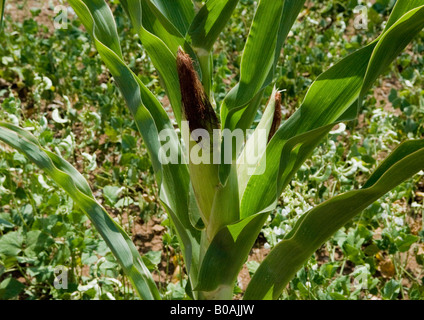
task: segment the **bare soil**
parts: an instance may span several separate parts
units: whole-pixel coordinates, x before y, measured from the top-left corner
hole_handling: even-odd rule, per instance
[[[57,0],[45,0],[41,1],[31,0],[18,0],[14,1],[7,1],[5,9],[5,16],[10,15],[14,21],[21,22],[26,21],[24,20],[32,17],[31,10],[36,9],[42,9],[39,15],[32,18],[40,24],[47,26],[50,30],[54,30],[54,19],[55,15],[54,11],[54,7],[60,5],[60,2]]]

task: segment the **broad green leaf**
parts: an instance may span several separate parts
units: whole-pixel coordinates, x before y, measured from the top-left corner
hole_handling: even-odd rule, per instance
[[[12,256],[12,257],[16,256],[22,251],[23,247],[23,237],[20,231],[13,231],[13,232],[9,232],[4,235],[0,238],[0,253],[7,256]]]
[[[20,294],[23,290],[25,287],[25,285],[17,280],[10,276],[2,281],[0,284],[0,300],[8,300],[14,298]]]
[[[248,300],[269,298],[274,299],[278,298],[282,291],[297,271],[322,244],[333,234],[355,216],[389,191],[424,168],[424,140],[406,141],[395,149],[370,178],[368,183],[362,188],[339,195],[323,203],[306,213],[299,219],[291,232],[270,253],[261,264],[251,281],[246,291],[244,298]]]
[[[99,203],[93,197],[91,190],[87,189],[88,184],[79,172],[63,159],[47,150],[44,150],[38,143],[34,143],[35,138],[27,139],[30,134],[21,128],[15,127],[11,131],[11,125],[5,125],[0,122],[0,140],[26,155],[29,159],[39,167],[70,195],[73,200],[90,219],[115,256],[137,292],[144,299],[160,299],[160,294],[151,275],[142,261],[137,249],[134,245],[131,239],[120,226],[116,223]]]
[[[39,253],[47,248],[52,244],[54,243],[54,240],[47,234],[39,230],[32,230],[26,233],[26,247],[24,251],[27,257],[34,256],[38,255]]]
[[[122,190],[122,188],[117,186],[105,186],[103,189],[103,194],[105,198],[106,199],[113,205],[117,202],[120,194]]]
[[[239,0],[208,0],[195,16],[188,32],[193,47],[197,48],[201,48],[207,52],[211,51],[216,40],[230,18]]]

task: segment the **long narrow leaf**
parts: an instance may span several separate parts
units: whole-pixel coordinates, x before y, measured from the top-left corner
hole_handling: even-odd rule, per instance
[[[176,57],[178,49],[177,45],[183,47],[186,52],[190,54],[193,59],[196,59],[195,54],[184,38],[173,37],[176,41],[165,43],[166,39],[169,39],[168,33],[172,31],[163,28],[164,24],[157,27],[160,28],[158,35],[154,34],[145,27],[151,26],[149,23],[155,23],[153,17],[149,17],[154,13],[145,1],[138,0],[134,1],[122,0],[122,4],[127,8],[133,25],[136,31],[139,35],[142,43],[164,82],[167,95],[171,104],[177,124],[181,126],[182,115],[181,94],[179,85],[179,81],[176,63]],[[149,18],[142,18],[147,16]]]
[[[167,131],[169,140],[167,145],[171,154],[176,155],[181,161],[182,155],[180,142],[165,111],[159,102],[130,69],[119,56],[119,51],[118,53],[99,40],[98,34],[103,32],[103,24],[109,21],[109,25],[113,25],[113,17],[110,11],[105,10],[106,14],[102,16],[102,23],[95,19],[101,19],[84,4],[89,1],[70,0],[70,3],[93,38],[101,57],[111,72],[127,103],[145,143],[151,158],[159,188],[159,197],[161,202],[172,214],[174,218],[172,222],[184,228],[178,228],[179,236],[182,240],[182,250],[187,261],[198,265],[198,256],[191,257],[191,253],[199,246],[200,236],[199,231],[192,226],[190,220],[189,202],[192,196],[190,192],[190,183],[187,166],[184,160],[177,163],[162,163],[162,143],[159,139],[159,132]],[[104,0],[96,0],[97,5],[107,6]],[[188,270],[195,270],[195,266],[187,265]],[[109,38],[107,41],[118,41]]]
[[[259,1],[259,3],[246,44],[243,54],[241,66],[240,81],[226,96],[221,107],[221,121],[223,127],[232,130],[239,128],[246,131],[252,123],[255,116],[264,92],[264,88],[270,84],[274,76],[275,67],[279,59],[282,47],[289,32],[305,1],[301,0],[278,1],[266,0]],[[221,184],[225,184],[227,178],[229,173],[230,165],[222,164],[219,170]],[[238,151],[235,147],[233,157],[235,158]]]
[[[399,54],[406,46],[423,28],[424,14],[424,7],[423,5],[406,13],[384,33],[375,48],[371,58],[369,64],[360,95],[359,101],[361,101],[376,79]],[[392,44],[396,42],[396,46]]]
[[[246,107],[234,112],[235,113],[230,112],[229,117],[234,117],[237,128],[248,129],[252,125],[262,98],[266,87],[270,85],[273,81],[277,64],[279,62],[282,48],[285,41],[299,13],[304,5],[305,0],[285,0],[279,28],[274,56],[274,63],[262,87],[262,88]]]
[[[221,118],[223,127],[233,129],[233,125],[230,124],[231,118],[227,119],[228,114],[230,110],[239,108],[246,105],[260,90],[274,64],[275,52],[280,21],[283,9],[284,1],[265,0],[261,0],[258,5],[244,49],[240,69],[240,81],[229,93],[226,97],[221,108]]]
[[[10,125],[11,124],[0,123],[0,140],[26,155],[29,159],[39,167],[57,183],[62,188],[69,194],[74,201],[89,218],[109,247],[121,265],[139,295],[144,299],[159,299],[161,298],[154,281],[132,241],[122,228],[113,220],[105,210],[94,198],[87,182],[78,171],[62,158],[42,148],[33,136],[21,128]]]
[[[149,0],[148,2],[153,3],[172,24],[178,29],[181,34],[185,36],[190,26],[195,15],[194,6],[192,0],[180,0],[176,1],[162,0]]]
[[[4,13],[5,4],[6,0],[0,0],[0,31],[1,33],[3,23],[3,19]]]
[[[339,121],[351,120],[357,116],[357,101],[364,86],[369,88],[370,83],[363,84],[367,73],[371,65],[375,72],[383,70],[379,65],[387,65],[389,61],[385,59],[380,60],[372,59],[377,44],[384,46],[387,42],[393,47],[386,53],[394,59],[390,52],[399,50],[400,45],[407,46],[403,39],[413,37],[412,32],[418,33],[424,26],[420,8],[413,15],[407,14],[408,25],[414,26],[413,31],[409,28],[403,29],[397,27],[407,22],[403,18],[397,22],[384,34],[368,45],[345,58],[318,77],[309,90],[301,106],[283,125],[277,132],[266,149],[266,170],[264,175],[253,175],[248,182],[241,204],[241,216],[254,214],[274,201],[275,197],[274,190],[279,196],[295,172],[293,168],[298,168],[312,151],[320,140],[313,135],[309,137],[316,142],[309,144],[309,150],[305,147],[297,158],[296,163],[292,168],[284,166],[284,160],[291,157],[283,151],[291,153],[292,148],[285,148],[286,143],[297,135],[313,130],[326,127],[327,133]],[[265,182],[270,188],[264,190],[259,187]],[[257,191],[261,192],[261,197],[257,197]],[[395,41],[401,39],[399,43]],[[377,75],[373,75],[374,80]]]
[[[209,53],[212,49],[214,44],[219,35],[231,16],[239,0],[209,0],[199,11],[193,20],[188,33],[193,47],[201,48]]]
[[[288,283],[297,271],[318,248],[323,243],[333,234],[355,216],[396,186],[419,171],[424,169],[424,140],[416,140],[403,143],[382,163],[362,189],[351,191],[333,198],[321,204],[302,216],[287,237],[274,248],[261,264],[251,281],[246,291],[244,299],[277,299]]]

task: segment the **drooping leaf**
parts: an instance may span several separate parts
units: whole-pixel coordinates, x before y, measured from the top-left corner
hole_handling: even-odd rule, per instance
[[[367,72],[370,68],[376,72],[384,70],[378,66],[387,65],[387,60],[372,59],[376,46],[385,46],[390,43],[393,48],[389,50],[398,52],[400,45],[407,46],[403,39],[413,37],[412,32],[418,33],[424,26],[424,21],[421,17],[421,7],[415,13],[406,16],[412,29],[398,27],[405,23],[404,19],[399,20],[381,36],[366,46],[343,59],[318,77],[309,89],[301,106],[279,129],[267,147],[266,153],[262,162],[263,167],[257,170],[265,170],[265,174],[252,176],[247,184],[246,189],[241,201],[241,215],[246,216],[258,212],[272,203],[281,193],[296,171],[312,152],[315,147],[337,122],[355,119],[357,115],[358,99],[363,88],[372,85],[368,82],[364,83]],[[299,135],[304,135],[303,147],[294,143]],[[290,158],[295,162],[290,166],[286,166]],[[387,56],[395,57],[389,51]],[[294,147],[301,148],[299,153]],[[379,75],[373,74],[373,80]],[[264,183],[269,187],[263,188]],[[398,12],[395,6],[394,13]],[[259,191],[261,196],[256,196]],[[398,44],[397,39],[401,39]],[[316,134],[311,133],[316,130]]]
[[[130,280],[138,294],[144,299],[161,299],[160,295],[155,283],[151,275],[142,261],[137,249],[134,245],[131,239],[120,226],[116,223],[99,203],[94,198],[87,182],[78,171],[62,158],[41,147],[33,136],[21,128],[2,123],[0,123],[0,140],[26,155],[29,159],[39,167],[70,195],[73,200],[90,219],[115,256]]]
[[[326,240],[345,224],[379,198],[411,176],[424,169],[424,140],[406,141],[400,145],[381,165],[370,178],[363,188],[339,195],[323,203],[301,216],[292,230],[282,242],[278,243],[261,264],[251,281],[246,291],[244,299],[276,299],[297,271]]]
[[[93,37],[98,51],[102,59],[111,72],[134,118],[149,153],[159,188],[159,197],[161,202],[172,216],[172,220],[175,225],[182,244],[182,249],[188,269],[195,270],[198,263],[198,255],[192,256],[192,252],[199,249],[200,233],[191,223],[190,218],[190,205],[193,195],[190,191],[190,179],[186,162],[182,153],[180,141],[167,114],[159,102],[124,62],[115,51],[99,40],[97,34],[103,32],[102,26],[107,20],[111,26],[113,18],[109,9],[108,14],[102,17],[103,21],[98,24],[97,15],[91,13],[88,7],[80,0],[70,0],[70,3],[80,18],[87,30]],[[144,43],[151,41],[152,49],[158,48],[158,59],[165,64],[169,62],[166,57],[172,60],[172,66],[165,66],[176,71],[176,63],[175,58],[159,38],[144,30],[140,23],[138,14],[142,13],[139,1],[127,2],[127,10],[132,14],[133,25],[140,27],[142,34],[147,36]],[[165,144],[177,161],[166,161],[163,148]],[[164,134],[169,141],[162,141],[159,133]],[[104,0],[96,0],[99,5],[107,6]],[[173,85],[179,90],[178,77]],[[165,51],[172,55],[160,56]],[[194,282],[196,278],[194,273],[192,278]],[[172,82],[172,76],[168,80]],[[179,95],[179,104],[181,103]],[[155,47],[159,43],[159,47]]]

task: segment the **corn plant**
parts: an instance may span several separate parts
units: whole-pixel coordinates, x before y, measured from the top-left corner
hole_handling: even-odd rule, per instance
[[[218,106],[212,91],[214,44],[237,6],[239,0],[207,0],[199,9],[199,3],[188,0],[119,0],[144,48],[158,72],[172,107],[175,124],[157,99],[125,63],[112,11],[104,0],[68,0],[92,38],[99,54],[112,75],[133,117],[149,153],[158,187],[158,197],[171,220],[182,249],[188,280],[186,291],[194,299],[231,299],[236,278],[270,213],[276,208],[278,200],[302,164],[336,124],[356,119],[362,103],[377,78],[424,27],[424,0],[398,0],[381,34],[364,47],[345,57],[319,76],[311,85],[301,105],[290,118],[283,121],[281,113],[281,88],[275,88],[274,77],[285,40],[306,0],[259,0],[241,58],[239,80]],[[283,240],[275,246],[259,266],[245,292],[244,299],[277,299],[294,275],[324,242],[355,216],[389,191],[424,168],[424,140],[410,140],[401,144],[384,160],[360,189],[338,195],[304,213]],[[61,157],[43,148],[34,136],[24,129],[7,123],[0,123],[0,140],[23,153],[66,191],[91,220],[114,254],[137,292],[142,299],[161,299],[161,295],[132,240],[95,199],[87,182],[80,173]],[[253,129],[254,119],[264,100],[268,100],[260,123]],[[243,134],[243,141],[234,141],[234,131]],[[270,97],[265,95],[269,87],[273,88]],[[196,154],[203,162],[191,157]]]

